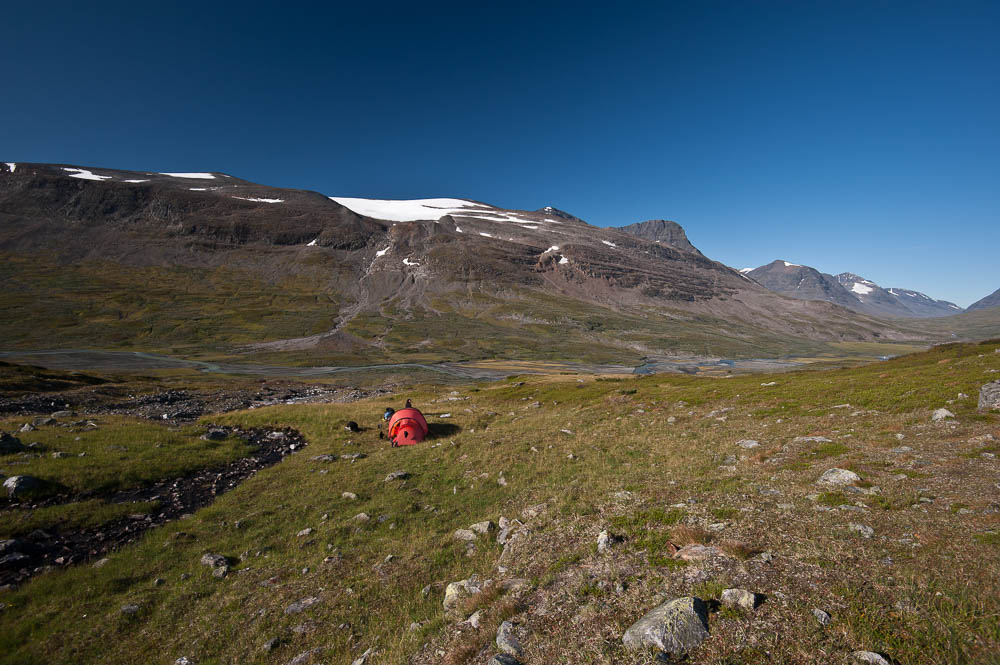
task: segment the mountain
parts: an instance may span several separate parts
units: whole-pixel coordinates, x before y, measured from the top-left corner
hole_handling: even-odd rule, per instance
[[[857,309],[857,299],[847,292],[837,279],[810,267],[781,260],[776,260],[771,263],[752,270],[746,269],[739,271],[768,289],[790,297],[808,300],[821,300],[834,303],[850,309]]]
[[[675,222],[666,220],[650,220],[647,221],[620,227],[620,231],[648,240],[678,248],[687,251],[701,254],[689,241],[683,228]]]
[[[969,311],[1000,307],[1000,288],[998,290],[974,303],[968,307],[966,311]]]
[[[926,318],[948,316],[963,312],[962,308],[950,302],[933,299],[922,293],[908,289],[896,288],[884,289],[875,283],[853,273],[845,272],[834,276],[820,272],[810,267],[778,260],[755,269],[745,269],[740,271],[766,288],[790,297],[812,300],[825,300],[862,313],[882,317]]]
[[[666,221],[638,225],[657,238],[650,240],[622,230],[598,228],[555,208],[536,211],[507,210],[472,200],[450,198],[392,201],[326,196],[310,191],[269,187],[216,172],[154,173],[57,164],[13,164],[0,167],[0,269],[3,278],[1,334],[9,349],[80,348],[151,350],[204,358],[238,357],[305,364],[359,364],[492,358],[565,358],[633,363],[648,355],[679,353],[747,357],[830,352],[827,342],[926,340],[926,335],[824,303],[782,298],[690,246],[681,228]]]

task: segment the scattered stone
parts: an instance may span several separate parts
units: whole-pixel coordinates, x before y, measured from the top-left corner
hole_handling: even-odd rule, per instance
[[[218,441],[226,439],[228,436],[228,432],[222,428],[210,428],[205,434],[201,436],[201,439],[209,441]]]
[[[333,462],[338,459],[335,455],[325,454],[321,454],[323,455],[318,455],[310,458],[311,461],[326,462]]]
[[[770,381],[772,382],[761,383],[760,385],[763,387],[768,387],[777,385],[777,381]]]
[[[630,650],[658,649],[672,655],[681,655],[698,646],[708,635],[708,611],[704,601],[695,597],[684,597],[675,599],[656,607],[627,629],[623,637],[623,645]]]
[[[262,650],[268,652],[275,650],[280,644],[280,639],[276,637],[269,640],[262,645]]]
[[[201,557],[200,562],[203,565],[209,566],[213,568],[216,568],[227,565],[227,560],[225,556],[217,554],[207,553]]]
[[[313,661],[314,657],[322,653],[324,649],[321,647],[317,647],[301,653],[294,657],[287,665],[304,665]]]
[[[471,615],[462,623],[471,627],[475,629],[478,629],[481,623],[482,615],[482,610],[478,610]]]
[[[838,468],[831,468],[824,472],[816,482],[817,484],[835,486],[842,486],[851,485],[861,480],[860,476],[850,470]]]
[[[386,482],[397,480],[407,480],[410,476],[409,472],[404,471],[395,471],[388,474],[384,480]]]
[[[349,453],[343,454],[339,458],[353,462],[357,460],[367,458],[366,454],[362,453]]]
[[[948,410],[943,408],[939,408],[933,412],[931,419],[936,422],[948,419],[954,419],[955,415]]]
[[[17,431],[20,433],[29,433],[35,430],[35,428],[31,423],[26,423]],[[0,438],[4,435],[0,434]]]
[[[731,589],[725,589],[720,596],[720,602],[724,605],[730,607],[739,608],[751,611],[755,609],[758,603],[758,597],[755,593],[742,589],[733,588]]]
[[[284,609],[284,613],[288,615],[297,614],[314,605],[320,602],[319,597],[307,597],[295,602],[294,602]]]
[[[310,535],[314,532],[312,528],[305,528],[296,533],[297,537],[305,537]]]
[[[491,520],[485,520],[471,525],[469,528],[474,532],[478,534],[487,535],[496,530],[496,526]]]
[[[475,541],[478,537],[476,533],[468,529],[459,529],[453,532],[453,538],[457,540],[464,541]]]
[[[870,665],[891,665],[890,662],[881,655],[875,652],[867,651],[855,651],[852,655],[855,660],[862,663],[866,663]]]
[[[351,665],[366,665],[369,657],[373,655],[375,651],[374,648],[369,648],[359,657],[353,661],[352,661]]]
[[[6,432],[0,432],[0,455],[7,455],[22,452],[26,449],[20,440],[20,439]]]
[[[848,529],[859,534],[866,539],[870,539],[874,534],[874,529],[866,525],[859,524],[855,523],[851,523],[848,525]]]
[[[184,656],[182,656],[174,661],[174,665],[195,665],[196,661]]]
[[[370,516],[366,513],[363,512],[356,515],[352,518],[353,521],[365,523],[371,520]]]
[[[819,436],[800,436],[793,439],[793,443],[829,443],[833,441],[827,437]]]
[[[51,453],[51,457],[55,459],[61,459],[71,457],[68,453],[60,451],[56,451]]]
[[[674,558],[692,562],[704,561],[721,555],[720,550],[713,546],[708,546],[700,544],[690,544],[681,548],[674,554]]]
[[[106,565],[110,560],[109,558],[101,558],[93,563],[92,566],[94,568],[100,568]]]
[[[51,416],[53,418],[68,418],[77,416],[76,412],[69,410],[61,410],[52,413]]]
[[[499,627],[496,636],[496,644],[499,650],[504,653],[519,659],[523,657],[524,653],[523,648],[515,634],[514,625],[509,621],[503,621]]]
[[[542,513],[546,508],[546,504],[542,503],[536,505],[530,506],[524,509],[522,513],[522,517],[526,519],[531,519],[536,517]]]
[[[502,654],[497,654],[489,661],[488,665],[522,665],[520,661],[509,654],[501,653]]]
[[[45,416],[40,416],[32,419],[32,426],[39,427],[53,425],[58,422],[53,418]]]
[[[746,449],[751,449],[759,446],[760,444],[757,440],[745,439],[737,442],[736,445]]]
[[[481,582],[478,575],[474,575],[467,579],[454,582],[448,584],[445,590],[445,596],[443,602],[443,606],[445,610],[450,611],[454,610],[461,599],[478,594],[487,586],[485,582]]]
[[[812,609],[812,614],[816,619],[822,626],[826,626],[830,624],[832,620],[831,616],[826,612],[817,608]]]
[[[164,578],[158,578],[154,579],[153,584],[155,586],[161,586],[167,582]]]
[[[229,571],[229,565],[223,565],[214,568],[212,572],[213,576],[220,579],[226,577]]]
[[[1000,380],[985,384],[981,387],[978,404],[978,409],[982,411],[993,410],[1000,410]]]
[[[344,491],[346,492],[342,492],[341,496],[343,499],[352,500],[352,501],[358,499],[358,495],[352,492],[348,492]]]
[[[129,615],[135,615],[140,611],[141,607],[136,604],[127,604],[122,606],[120,610],[122,614]]]
[[[498,477],[497,482],[501,487],[505,487],[509,484],[503,473],[501,472]]]

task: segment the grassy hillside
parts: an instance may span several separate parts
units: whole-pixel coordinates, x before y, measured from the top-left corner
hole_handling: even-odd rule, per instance
[[[899,663],[994,662],[1000,647],[1000,511],[994,485],[1000,481],[1000,415],[975,412],[979,385],[1000,376],[1000,341],[946,347],[852,369],[708,379],[664,375],[630,379],[536,377],[444,389],[427,386],[397,396],[348,404],[278,406],[211,417],[211,422],[295,427],[306,435],[310,446],[256,475],[190,517],[154,530],[98,568],[85,565],[45,573],[18,590],[0,592],[0,663],[173,663],[181,657],[204,663],[270,663],[349,662],[371,647],[377,652],[368,663],[482,663],[491,658],[496,627],[505,618],[515,622],[530,664],[637,662],[622,648],[621,635],[630,624],[665,599],[692,594],[713,602],[727,586],[749,589],[765,597],[754,612],[712,605],[710,636],[693,655],[697,663],[844,662],[858,648],[883,652]],[[377,437],[380,413],[408,397],[429,416],[433,437],[419,446],[393,450]],[[506,548],[481,535],[471,552],[452,532],[502,516],[523,521],[523,532]],[[444,585],[476,574],[499,583],[447,615],[442,606]],[[816,478],[832,467],[856,470],[862,481],[845,488],[820,487]],[[718,550],[706,561],[688,562],[672,556],[677,546],[702,542]],[[204,553],[222,554],[234,562],[228,576],[219,578],[199,562]],[[599,555],[596,538],[604,528],[625,540]],[[38,459],[32,468],[43,477],[71,459]],[[930,412],[946,406],[957,418],[935,423]],[[824,609],[834,620],[824,628],[811,609]],[[137,434],[131,445],[141,449],[157,437]],[[477,610],[482,610],[479,628],[460,622]],[[366,428],[358,434],[342,428],[348,418]],[[2,473],[12,474],[11,458],[0,458]],[[406,480],[385,480],[395,470],[408,472]],[[747,438],[760,442],[751,449],[736,444]],[[339,455],[365,453],[352,463]]]

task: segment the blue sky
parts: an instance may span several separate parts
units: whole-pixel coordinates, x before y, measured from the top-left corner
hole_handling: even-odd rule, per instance
[[[602,227],[658,218],[677,220],[704,254],[735,267],[753,267],[780,258],[830,272],[855,271],[883,285],[913,288],[965,306],[1000,287],[997,256],[1000,239],[1000,2],[805,2],[789,2],[529,3],[380,3],[365,9],[354,3],[4,3],[0,10],[0,159],[168,171],[218,170],[265,184],[313,189],[331,195],[383,198],[462,197],[525,210],[554,204]]]

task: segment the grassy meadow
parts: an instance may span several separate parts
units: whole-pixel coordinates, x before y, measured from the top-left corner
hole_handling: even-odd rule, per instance
[[[0,592],[0,663],[172,663],[183,657],[197,663],[289,663],[347,663],[374,648],[369,664],[486,663],[495,652],[495,628],[504,618],[515,622],[529,664],[653,662],[653,654],[627,654],[620,641],[625,629],[660,601],[691,594],[716,602],[724,588],[739,587],[760,594],[763,602],[752,613],[711,604],[710,636],[692,656],[698,663],[846,663],[854,650],[881,651],[899,664],[997,662],[1000,651],[1000,414],[976,412],[979,385],[1000,377],[1000,340],[978,344],[955,344],[860,367],[713,378],[659,375],[631,378],[531,376],[456,386],[422,385],[396,395],[346,404],[282,405],[206,417],[204,423],[297,428],[310,445],[257,474],[194,515],[148,532],[139,543],[112,554],[101,568],[86,564],[41,574],[19,589]],[[90,433],[52,432],[44,445],[86,457],[39,458],[18,469],[74,487],[105,488],[171,474],[242,454],[236,441],[205,450],[194,435],[205,426],[176,430],[127,418],[102,418]],[[424,411],[433,436],[418,446],[393,449],[377,437],[381,412],[409,398]],[[502,516],[523,521],[523,532],[505,548],[481,534],[471,552],[452,532]],[[462,603],[456,616],[443,610],[444,585],[475,574],[498,584]],[[832,467],[854,470],[863,480],[847,488],[820,487],[816,478]],[[710,559],[690,562],[673,557],[675,548],[692,542],[716,548]],[[217,577],[199,559],[210,552],[233,561],[227,577]],[[625,540],[598,554],[597,534],[606,529]],[[74,516],[55,512],[30,519],[55,525]],[[4,517],[0,540],[25,529]],[[956,418],[932,423],[931,412],[945,406]],[[813,607],[831,614],[829,626],[816,622]],[[0,458],[0,472],[11,475],[10,456]],[[481,610],[479,628],[461,620]],[[362,433],[343,429],[347,420],[359,422]],[[405,480],[385,480],[395,470],[409,473]],[[14,418],[0,427],[9,430],[26,420]]]

